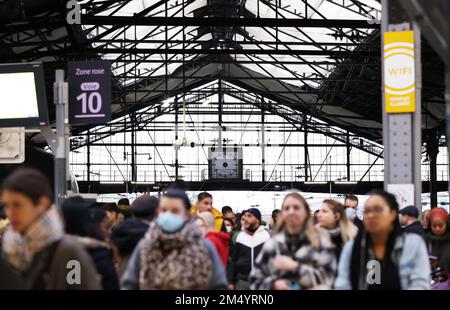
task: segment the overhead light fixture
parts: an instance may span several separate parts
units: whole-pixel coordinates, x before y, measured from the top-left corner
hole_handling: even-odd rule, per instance
[[[115,184],[124,184],[124,181],[121,182],[117,181],[101,181],[100,184],[110,185]]]
[[[337,181],[335,182],[334,183],[334,184],[343,185],[354,185],[359,183],[355,181]]]
[[[304,183],[304,184],[309,185],[323,185],[328,183],[329,182],[325,182],[319,181],[321,182],[317,181],[318,182],[314,181],[307,181],[305,182]]]

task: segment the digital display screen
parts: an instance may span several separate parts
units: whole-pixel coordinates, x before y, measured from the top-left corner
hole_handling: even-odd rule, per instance
[[[8,73],[0,74],[0,100],[2,107],[0,110],[0,119],[39,118],[39,113],[34,73],[32,72],[21,72],[19,73]]]
[[[48,121],[47,101],[46,97],[43,67],[41,63],[25,63],[21,64],[10,64],[0,65],[0,127],[21,127],[34,128],[47,125]]]

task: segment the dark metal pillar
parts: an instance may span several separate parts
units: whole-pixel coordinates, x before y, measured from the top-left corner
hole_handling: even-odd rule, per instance
[[[449,155],[447,156],[448,164],[447,170],[448,190],[450,195],[450,142],[449,144],[450,138],[450,18],[447,18],[447,55],[446,53],[447,58],[447,62],[445,76],[445,90],[446,112],[446,138],[447,152]],[[450,13],[450,5],[449,1],[445,1],[446,11]]]
[[[136,121],[135,114],[131,114],[130,116],[131,120],[131,181],[136,183],[137,179],[137,175],[136,156],[136,140],[135,123]]]
[[[261,162],[262,178],[262,182],[265,182],[266,178],[265,167],[265,107],[265,103],[263,98],[261,98],[261,139],[260,143],[261,147]]]
[[[87,145],[86,143],[87,151],[87,165],[86,163],[87,169],[87,182],[90,182],[91,166],[91,160],[90,143],[90,132],[88,129],[87,134]]]
[[[307,121],[307,117],[306,113],[303,113],[303,120],[304,138],[304,181],[308,181],[308,142]]]
[[[440,133],[436,130],[432,130],[427,133],[425,137],[426,141],[426,149],[429,160],[430,168],[430,178],[429,182],[430,188],[430,206],[433,208],[437,206],[437,157],[439,150],[439,141]]]
[[[179,137],[178,133],[179,125],[179,110],[178,97],[175,97],[175,103],[174,101],[175,109],[175,141],[178,141]],[[179,146],[175,146],[175,180],[177,181],[179,177],[179,161],[178,157],[179,151]]]
[[[350,145],[350,135],[348,131],[347,130],[346,143],[346,159],[347,177],[347,181],[350,181],[351,170],[350,159],[351,146]]]
[[[218,127],[219,132],[218,141],[219,149],[222,149],[223,144],[222,139],[222,128],[223,130],[222,123],[222,116],[223,112],[222,107],[223,109],[224,96],[222,86],[222,82],[220,78],[219,77],[218,86]]]

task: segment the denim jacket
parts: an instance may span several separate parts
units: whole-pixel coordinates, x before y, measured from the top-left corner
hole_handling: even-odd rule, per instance
[[[429,260],[424,240],[418,235],[409,233],[405,233],[396,238],[393,253],[394,262],[398,267],[401,286],[402,290],[429,290],[431,281],[431,272]],[[338,269],[338,274],[334,285],[335,289],[342,290],[351,290],[352,288],[350,277],[350,268],[352,252],[354,240],[350,240],[343,248],[340,259]],[[364,287],[360,287],[357,289],[366,289],[367,285]],[[361,276],[366,273],[361,272]],[[364,283],[368,284],[365,280]]]

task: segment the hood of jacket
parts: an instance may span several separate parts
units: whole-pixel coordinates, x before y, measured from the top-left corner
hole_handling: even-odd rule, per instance
[[[111,249],[110,245],[106,242],[92,238],[88,237],[83,237],[72,235],[68,235],[72,238],[79,244],[85,248],[86,250],[99,249],[101,248],[106,249]]]
[[[218,210],[212,207],[211,212],[214,217],[214,231],[216,232],[220,232],[223,222],[223,214]],[[198,206],[196,205],[192,207],[190,211],[191,215],[197,215],[199,212]]]
[[[225,246],[227,246],[231,237],[230,234],[223,232],[208,232],[205,236],[205,238],[210,239],[214,239],[216,240]]]

